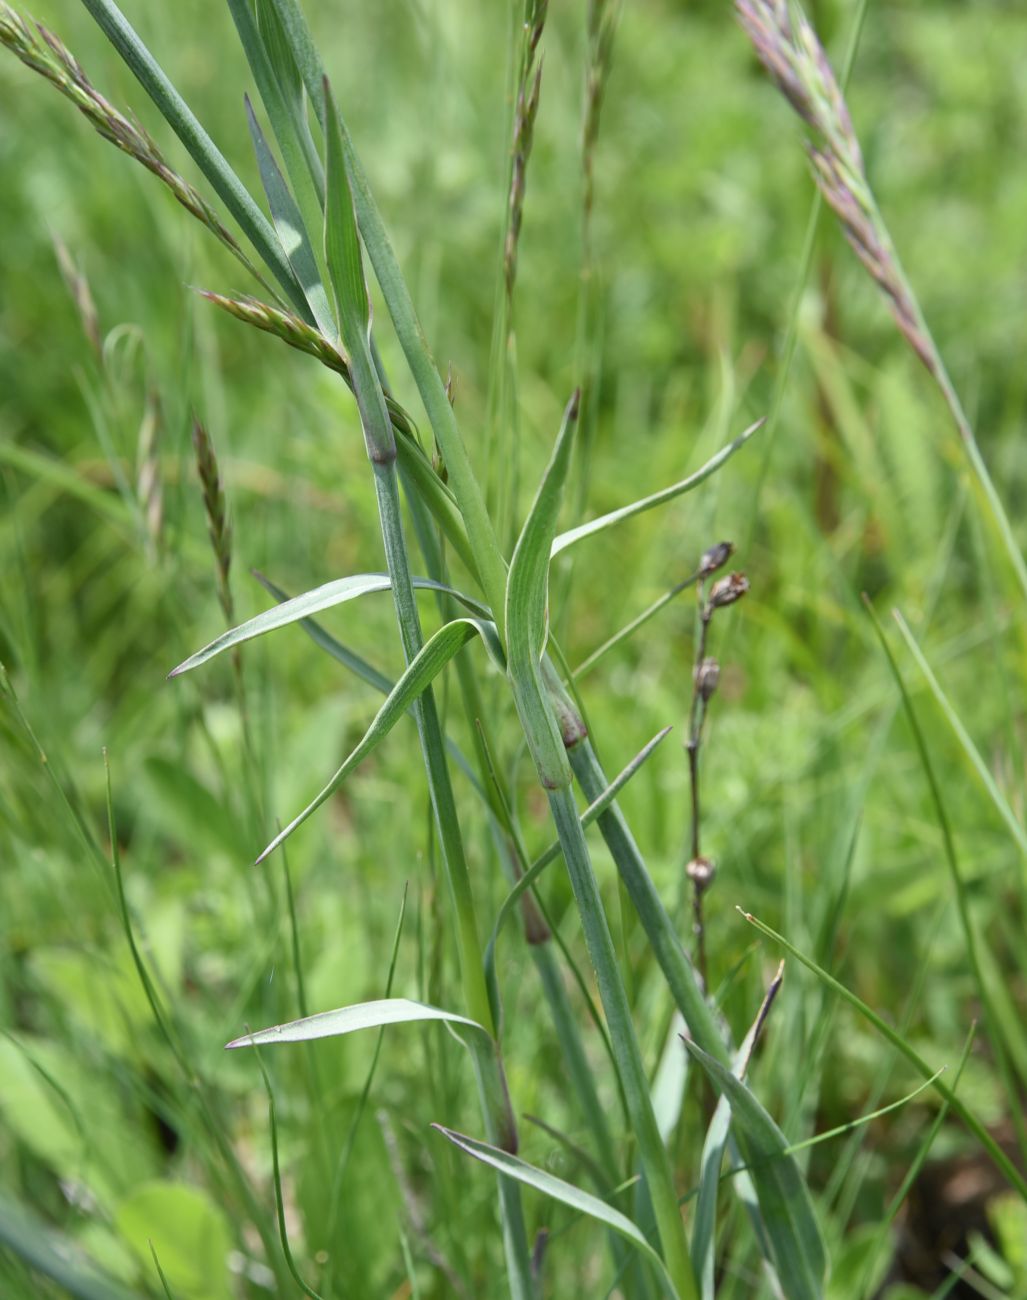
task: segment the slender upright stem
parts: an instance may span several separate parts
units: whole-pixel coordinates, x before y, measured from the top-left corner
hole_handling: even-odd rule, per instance
[[[509,1150],[516,1150],[516,1132],[483,973],[483,963],[469,879],[442,734],[433,693],[429,687],[414,708],[449,888],[457,917],[461,975],[467,1012],[494,1037],[487,1046],[474,1034],[469,1038],[488,1141]],[[421,648],[422,636],[402,526],[398,473],[395,459],[372,461],[382,535],[404,650],[408,662]],[[535,1300],[536,1292],[519,1190],[511,1180],[499,1178],[501,1218],[509,1275],[508,1279],[512,1300]]]
[[[570,785],[547,792],[582,923],[585,940],[595,972],[616,1062],[623,1084],[632,1126],[653,1205],[665,1263],[682,1300],[698,1299],[696,1283],[686,1241],[668,1154],[659,1133],[651,1103],[649,1086],[619,970],[616,953]]]

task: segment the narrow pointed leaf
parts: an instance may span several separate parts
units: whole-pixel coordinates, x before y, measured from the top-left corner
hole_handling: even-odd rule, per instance
[[[550,553],[569,466],[574,430],[578,415],[579,395],[576,391],[568,404],[553,452],[515,548],[507,580],[506,599],[506,629],[510,678],[525,735],[543,785],[553,790],[570,784],[572,776],[565,748],[543,681],[540,662],[547,636],[547,611]]]
[[[671,1296],[678,1296],[663,1261],[634,1222],[601,1199],[517,1157],[483,1142],[435,1123],[434,1128],[461,1150],[510,1178],[517,1180],[579,1213],[590,1217],[621,1235],[634,1245],[656,1269]]]
[[[279,246],[271,225],[229,164],[113,0],[83,0],[85,6],[181,141],[301,314],[308,318],[311,314],[293,272]]]
[[[168,677],[176,677],[200,666],[228,649],[279,628],[308,618],[343,603],[367,594],[391,590],[391,580],[386,573],[356,575],[333,581],[291,599],[287,599],[240,625],[223,633],[172,670]],[[439,591],[458,600],[473,613],[486,620],[489,616],[488,611],[476,601],[453,588],[426,578],[412,578],[415,588]]]
[[[362,739],[314,800],[273,839],[256,860],[261,862],[330,797],[342,782],[373,750],[388,733],[414,700],[419,697],[463,645],[475,636],[481,636],[493,655],[502,654],[493,625],[480,620],[458,619],[446,625],[430,638],[409,665],[384,703]]]
[[[264,136],[247,95],[245,99],[245,108],[263,185],[279,240],[302,288],[318,329],[330,341],[337,337],[337,328],[322,279],[302,216]]]
[[[697,487],[711,476],[753,436],[765,422],[761,419],[751,425],[736,438],[712,457],[697,471],[683,480],[649,496],[560,534],[553,542],[551,552],[554,557],[582,540],[644,512],[666,503]]]
[[[757,1192],[761,1218],[771,1245],[777,1271],[789,1300],[821,1300],[827,1259],[808,1190],[795,1158],[787,1153],[788,1144],[782,1132],[746,1086],[727,1068],[686,1038],[685,1046],[730,1105],[738,1144]]]
[[[393,1024],[435,1020],[471,1028],[485,1034],[485,1030],[472,1019],[428,1005],[402,998],[386,998],[340,1008],[246,1034],[228,1043],[226,1049],[309,1041],[340,1036],[366,1029],[379,1028]]]
[[[389,463],[396,458],[395,441],[390,418],[370,348],[371,306],[363,269],[362,254],[339,124],[328,83],[325,78],[324,93],[328,106],[325,139],[325,175],[324,250],[336,304],[336,314],[343,344],[349,354],[353,389],[357,402],[368,455],[374,463]]]

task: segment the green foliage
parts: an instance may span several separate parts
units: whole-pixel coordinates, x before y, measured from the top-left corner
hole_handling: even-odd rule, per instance
[[[936,1157],[979,1162],[995,1173],[984,1219],[954,1251],[1010,1295],[1025,1287],[1023,1142],[1011,1098],[1026,1078],[1020,299],[1011,276],[1027,211],[1014,142],[1027,130],[1022,18],[949,4],[870,8],[847,92],[867,176],[977,441],[968,468],[942,402],[811,191],[795,126],[724,6],[350,5],[337,24],[294,0],[136,4],[40,0],[40,13],[99,87],[92,94],[31,27],[64,99],[0,50],[0,1289],[7,1296],[257,1297],[296,1291],[295,1274],[321,1296],[687,1295],[693,1279],[674,1256],[675,1201],[692,1244],[697,1287],[723,1297],[930,1295],[938,1280],[900,1276],[896,1221]],[[711,999],[690,964],[687,761],[674,746],[648,741],[687,713],[694,619],[686,590],[710,543],[730,537],[752,586],[717,650],[720,684],[703,745],[703,842],[718,873],[704,901]],[[783,946],[787,971],[745,1084],[728,1077]],[[274,1145],[254,1053],[221,1049],[268,1025],[295,1025],[297,1041],[263,1056],[276,1104]],[[836,67],[851,42],[849,7],[810,6]],[[555,721],[580,727],[569,760],[575,783],[559,797],[559,839],[538,788],[571,777]],[[859,600],[902,611],[890,667]],[[218,445],[218,463],[198,468],[191,445],[194,409]],[[214,482],[223,512],[222,554],[208,546],[204,496]],[[553,457],[563,398],[586,387],[572,450],[569,420]],[[519,170],[515,248],[505,249],[512,159]],[[99,142],[66,101],[165,184]],[[531,102],[530,140],[517,132],[517,87]],[[512,526],[528,517],[517,553],[503,553]],[[102,747],[113,756],[109,824]]]

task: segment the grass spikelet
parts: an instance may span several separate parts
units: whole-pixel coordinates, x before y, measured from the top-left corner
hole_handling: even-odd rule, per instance
[[[97,311],[88,280],[81,268],[76,264],[68,248],[57,235],[52,235],[52,241],[61,275],[78,312],[85,336],[98,362],[102,364],[103,348]],[[0,10],[0,25],[4,19]]]
[[[230,583],[230,575],[232,556],[232,531],[223,483],[213,443],[208,432],[199,419],[194,417],[192,429],[192,438],[198,474],[201,485],[210,538],[216,564],[218,598],[228,624],[234,623],[234,604]]]
[[[523,42],[516,94],[507,223],[504,247],[504,279],[508,314],[511,310],[517,270],[517,250],[523,218],[527,170],[534,138],[534,128],[540,100],[542,65],[539,48],[548,10],[548,0],[527,0],[523,31]]]
[[[138,440],[136,490],[145,525],[147,543],[151,558],[155,558],[159,551],[162,537],[164,513],[163,488],[160,459],[160,446],[163,427],[163,416],[159,393],[152,385],[147,392],[144,414],[140,426]]]
[[[82,66],[56,35],[39,23],[31,25],[16,11],[0,0],[0,43],[7,48],[25,65],[42,76],[76,107],[103,138],[137,161],[158,178],[186,210],[199,221],[260,281],[260,276],[209,202],[169,165],[155,142],[140,124],[120,112],[93,85]]]

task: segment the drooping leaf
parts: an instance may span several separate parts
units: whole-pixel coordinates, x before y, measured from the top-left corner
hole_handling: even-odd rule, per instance
[[[634,1245],[656,1269],[670,1296],[677,1294],[663,1261],[634,1222],[601,1199],[549,1173],[489,1144],[436,1124],[434,1128],[456,1146],[474,1158],[494,1168],[504,1175],[528,1186],[615,1231]]]
[[[496,662],[503,664],[502,650],[493,624],[474,619],[456,619],[447,624],[428,640],[409,665],[384,703],[362,739],[311,803],[273,839],[258,857],[257,862],[261,862],[330,797],[343,781],[373,750],[388,733],[414,700],[419,697],[463,645],[476,636],[480,636]]]
[[[386,573],[355,575],[330,582],[279,604],[221,635],[172,670],[168,677],[175,677],[196,668],[230,648],[279,628],[306,619],[335,606],[367,594],[391,590],[391,580]],[[424,578],[413,578],[415,588],[438,591],[453,596],[473,613],[485,619],[489,617],[488,611],[475,600],[446,585]]]

